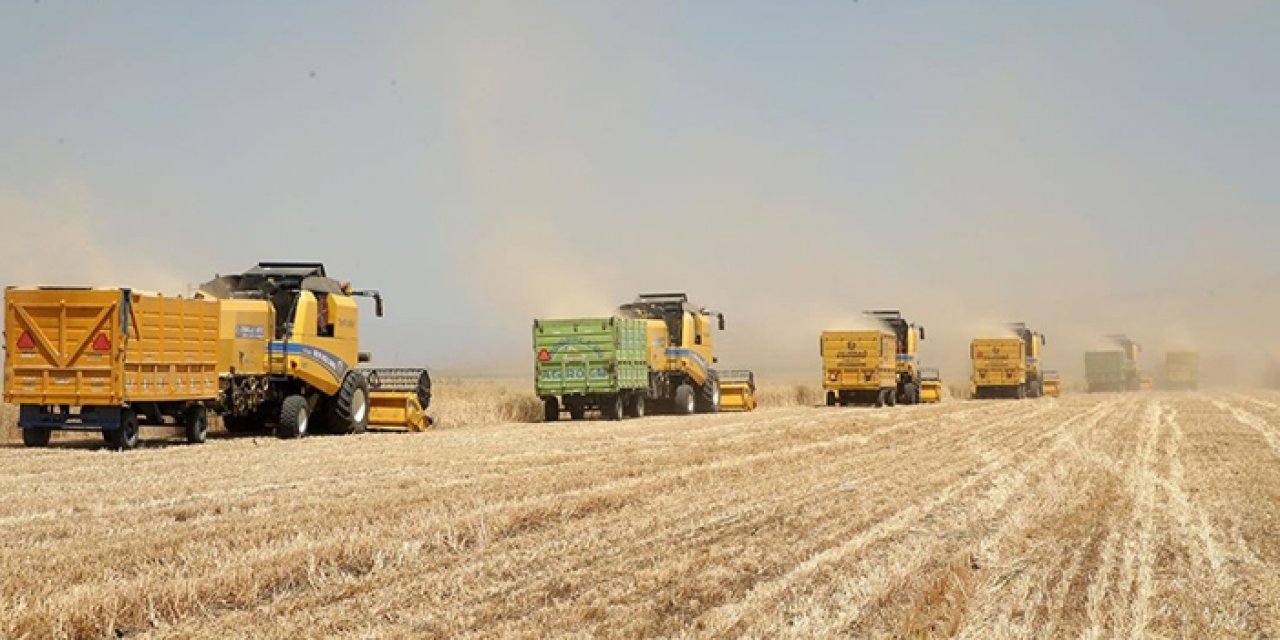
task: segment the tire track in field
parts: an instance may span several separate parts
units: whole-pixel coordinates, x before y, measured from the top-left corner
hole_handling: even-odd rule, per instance
[[[903,508],[892,515],[861,531],[840,545],[825,549],[778,578],[758,585],[738,601],[708,612],[699,622],[712,635],[734,635],[743,631],[742,625],[749,623],[744,616],[776,606],[798,584],[812,579],[824,565],[836,563],[843,558],[863,555],[868,547],[880,543],[909,530],[923,518],[950,503],[958,496],[983,482],[992,482],[991,475],[1012,465],[1011,457],[1023,449],[1034,448],[1052,440],[1072,425],[1079,418],[1071,417],[1061,422],[1048,434],[1030,435],[1023,446],[999,451],[1003,455],[993,456],[973,473]],[[859,597],[865,601],[874,599],[874,593],[859,593]],[[862,609],[853,608],[851,617],[855,619],[862,616]],[[1004,427],[1012,426],[1016,419],[1011,418],[1000,423]],[[1042,452],[1037,458],[1047,458],[1048,454]],[[892,580],[884,580],[884,586],[889,586]],[[1004,494],[1004,500],[1012,496],[1010,492]]]
[[[1048,459],[1040,462],[1021,489],[1028,497],[1018,502],[993,533],[978,543],[978,556],[982,558],[985,576],[969,599],[969,609],[957,633],[958,637],[977,639],[992,637],[1064,637],[1072,633],[1062,627],[1068,603],[1076,603],[1080,609],[1075,622],[1085,618],[1083,596],[1089,585],[1087,579],[1095,561],[1111,541],[1105,530],[1099,531],[1095,525],[1100,505],[1109,505],[1107,489],[1111,484],[1109,473],[1098,473],[1096,457],[1082,442],[1111,431],[1115,422],[1124,422],[1142,407],[1128,398],[1113,397],[1104,411],[1056,438]],[[1061,545],[1047,549],[1043,538],[1050,537]]]
[[[1211,403],[1220,410],[1230,414],[1236,421],[1249,427],[1258,433],[1276,456],[1280,456],[1280,435],[1272,425],[1261,417],[1235,405],[1211,398]]]

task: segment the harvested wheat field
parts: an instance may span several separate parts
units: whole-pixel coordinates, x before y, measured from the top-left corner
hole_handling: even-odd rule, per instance
[[[215,439],[205,446],[157,446],[121,455],[74,443],[48,450],[0,449],[1,637],[537,637],[569,635],[627,637],[1280,637],[1280,393],[1252,393],[1077,396],[1021,402],[959,402],[884,410],[799,407],[691,418],[656,417],[620,423],[499,424],[418,434],[377,434],[284,441],[267,438]]]

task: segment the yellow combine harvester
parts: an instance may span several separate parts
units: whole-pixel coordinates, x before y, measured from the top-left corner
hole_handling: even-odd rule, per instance
[[[361,433],[371,424],[422,429],[428,424],[422,413],[430,399],[430,380],[426,370],[356,368],[372,358],[359,350],[359,315],[355,297],[373,297],[377,317],[383,316],[383,301],[379,291],[359,291],[328,277],[322,263],[264,262],[241,274],[217,277],[199,288],[202,295],[219,300],[222,310],[219,370],[223,383],[218,407],[228,432],[258,431],[271,424],[281,438],[299,438],[312,431],[342,434]]]
[[[618,317],[645,320],[645,341],[647,352],[648,380],[647,399],[682,415],[719,412],[721,405],[721,388],[718,372],[712,367],[717,361],[713,344],[713,330],[726,328],[724,315],[690,303],[685,293],[640,294],[635,301],[621,305],[618,310]]]
[[[719,379],[721,399],[720,410],[728,412],[741,412],[752,411],[757,407],[754,395],[756,388],[753,372],[745,370],[721,370],[719,374]]]

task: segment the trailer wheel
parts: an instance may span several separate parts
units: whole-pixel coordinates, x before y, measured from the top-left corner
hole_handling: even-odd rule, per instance
[[[104,438],[110,448],[118,451],[129,450],[137,447],[139,441],[138,428],[138,417],[133,409],[126,408],[121,410],[120,424],[117,429],[104,431]]]
[[[348,373],[344,379],[341,387],[333,400],[333,421],[331,427],[334,431],[340,434],[357,434],[362,433],[366,430],[368,422],[369,392],[369,385],[363,374],[353,371]]]
[[[675,412],[681,415],[689,415],[695,412],[695,395],[693,387],[687,384],[682,384],[677,387],[674,398]]]
[[[570,416],[571,420],[576,421],[584,420],[586,411],[585,402],[582,398],[578,398],[576,399],[566,399],[566,403]]]
[[[279,423],[276,430],[277,436],[283,439],[295,439],[303,437],[307,434],[309,423],[309,411],[307,399],[301,395],[290,395],[284,399],[281,407]]]
[[[184,411],[183,418],[184,430],[188,443],[195,444],[205,443],[207,437],[208,423],[207,416],[207,412],[204,406],[196,404],[188,406]]]
[[[53,429],[45,427],[34,427],[32,428],[26,428],[22,429],[22,439],[25,447],[47,447],[50,441]]]
[[[602,414],[605,419],[615,421],[622,419],[624,415],[624,402],[622,394],[618,393],[605,397],[601,409]]]
[[[886,398],[888,390],[882,389],[877,393],[874,405],[877,409],[883,407],[887,404]]]
[[[646,398],[643,390],[635,393],[632,397],[628,407],[628,415],[635,418],[643,418],[646,413]]]
[[[887,406],[891,407],[895,407],[897,404],[897,397],[896,388],[890,388],[886,390],[886,402]]]
[[[1016,387],[1015,394],[1015,398],[1019,400],[1024,400],[1027,396],[1027,390],[1026,385],[1021,384]]]
[[[560,412],[559,400],[553,396],[544,398],[544,422],[553,422],[558,421]]]

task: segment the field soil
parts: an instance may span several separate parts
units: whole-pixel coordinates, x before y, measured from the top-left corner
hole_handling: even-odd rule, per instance
[[[373,637],[845,637],[1074,638],[1129,637],[1280,638],[1280,392],[1191,394],[1069,395],[1057,400],[964,402],[877,410],[794,406],[740,414],[543,424],[501,423],[412,434],[376,434],[283,441],[270,437],[217,437],[201,447],[152,440],[141,450],[121,454],[102,451],[97,442],[67,442],[46,450],[0,447],[0,637]]]

